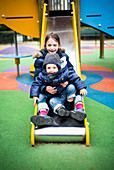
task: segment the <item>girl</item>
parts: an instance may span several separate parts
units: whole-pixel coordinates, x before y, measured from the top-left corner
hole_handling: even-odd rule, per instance
[[[57,53],[59,56],[61,60],[61,69],[65,67],[67,64],[68,68],[73,69],[73,65],[71,64],[69,60],[69,56],[65,53],[65,49],[61,48],[60,37],[59,38],[58,34],[54,33],[52,33],[48,34],[45,38],[45,40],[44,49],[39,50],[37,51],[33,54],[33,58],[38,58],[36,59],[34,64],[35,68],[34,78],[41,72],[43,63],[46,55],[48,53],[52,54],[53,53]]]

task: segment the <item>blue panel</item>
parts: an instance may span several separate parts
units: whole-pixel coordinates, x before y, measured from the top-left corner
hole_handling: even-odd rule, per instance
[[[80,0],[80,10],[81,20],[82,18],[81,22],[91,26],[104,32],[111,35],[112,36],[114,36],[114,0],[110,0],[106,1],[102,0]]]

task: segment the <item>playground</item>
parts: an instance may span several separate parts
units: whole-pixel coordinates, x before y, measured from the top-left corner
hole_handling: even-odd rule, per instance
[[[1,148],[0,157],[0,169],[6,170],[7,169],[11,170],[16,169],[18,170],[23,169],[37,169],[39,170],[50,169],[54,170],[59,169],[86,169],[95,170],[97,169],[110,170],[114,169],[113,157],[114,153],[113,139],[114,101],[114,49],[114,40],[103,40],[101,37],[101,41],[90,41],[80,40],[80,45],[78,44],[77,37],[78,29],[72,26],[76,21],[75,21],[72,16],[66,16],[66,21],[64,16],[58,17],[44,17],[42,20],[42,28],[41,41],[37,44],[33,41],[26,43],[0,44],[0,117],[1,115],[0,124],[0,130],[1,140],[0,144]],[[31,125],[30,118],[34,113],[35,108],[32,99],[30,99],[30,88],[34,79],[30,72],[31,67],[35,61],[32,57],[33,52],[43,47],[44,36],[47,32],[58,32],[62,40],[62,46],[66,48],[66,53],[68,53],[70,61],[74,64],[74,67],[87,86],[88,93],[86,97],[84,95],[84,104],[87,116],[87,128],[85,123],[84,129],[89,128],[89,139],[85,139],[88,141],[75,141],[75,136],[71,136],[72,142],[65,140],[68,135],[63,135],[63,142],[54,142],[48,141],[48,144],[44,141],[34,143],[34,136],[31,143],[31,136],[35,133],[34,124]],[[99,30],[105,29],[102,31],[112,35],[114,30],[106,30],[106,29],[100,27]],[[74,48],[78,52],[76,55],[76,64],[75,61],[75,52]],[[65,31],[61,24],[66,25]],[[35,37],[36,32],[40,30],[35,29],[34,36]],[[56,22],[60,25],[56,28]],[[80,55],[78,50],[80,47]],[[31,129],[34,131],[32,135]],[[47,27],[44,26],[46,22]],[[70,25],[66,24],[70,22]],[[36,25],[33,26],[36,28]]]
[[[1,146],[1,154],[0,165],[2,169],[59,169],[113,169],[114,166],[113,161],[113,155],[114,151],[113,146],[113,139],[114,97],[114,89],[113,85],[114,81],[114,59],[112,56],[114,52],[114,46],[108,47],[110,46],[105,46],[105,59],[99,59],[99,46],[94,47],[89,45],[90,46],[82,46],[82,73],[86,79],[84,80],[88,87],[88,95],[84,98],[87,115],[88,120],[90,125],[90,147],[86,147],[83,143],[65,143],[60,144],[56,143],[51,143],[47,144],[43,143],[33,148],[30,143],[30,137],[31,125],[30,118],[33,114],[34,110],[33,101],[29,97],[29,93],[31,78],[29,71],[30,66],[33,61],[32,57],[26,58],[21,59],[20,70],[20,79],[16,79],[17,75],[16,66],[13,59],[0,59],[0,97],[1,95],[0,103],[1,107],[0,108],[1,124],[0,122]],[[5,48],[0,49],[0,54],[7,49],[12,50],[12,46]],[[34,50],[35,49],[28,46],[28,49]],[[26,80],[26,83],[22,82]]]

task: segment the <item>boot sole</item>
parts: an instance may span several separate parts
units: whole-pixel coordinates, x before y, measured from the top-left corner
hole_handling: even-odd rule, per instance
[[[70,116],[74,119],[78,120],[79,121],[83,121],[86,117],[86,113],[79,111],[75,112],[77,113],[70,112]]]
[[[70,111],[67,111],[63,109],[60,109],[58,112],[59,115],[62,116],[69,116],[70,115]]]
[[[35,124],[34,125],[40,126],[45,125],[53,125],[53,118],[51,117],[44,117],[39,115],[35,115],[31,117],[31,122]]]

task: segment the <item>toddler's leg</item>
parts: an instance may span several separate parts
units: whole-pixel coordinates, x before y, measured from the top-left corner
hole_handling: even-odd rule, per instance
[[[70,84],[66,89],[63,94],[59,97],[55,97],[50,99],[50,104],[53,109],[53,111],[54,113],[59,115],[62,116],[69,116],[70,114],[69,109],[70,111],[72,106],[73,107],[74,100],[75,96],[76,90],[74,85]],[[66,101],[67,99],[67,102],[65,106],[64,105]]]
[[[31,122],[35,124],[37,126],[48,125],[52,125],[53,123],[53,118],[49,116],[47,116],[48,114],[49,108],[46,102],[47,96],[46,96],[42,94],[40,94],[39,97],[40,102],[39,100],[38,103],[38,115],[35,115],[31,117]]]
[[[46,116],[48,114],[49,108],[46,102],[47,100],[47,96],[43,94],[39,94],[38,108],[38,114],[41,115],[45,115]]]
[[[66,93],[67,99],[67,101],[65,103],[65,108],[68,110],[73,110],[74,108],[74,99],[76,95],[74,94],[76,94],[76,90],[74,85],[72,84],[71,84],[67,87],[66,91],[67,95]]]
[[[65,109],[64,103],[66,99],[64,95],[60,96],[62,97],[57,97],[51,98],[49,102],[51,107],[52,107],[54,113],[59,115],[62,116],[69,116],[70,113]]]

